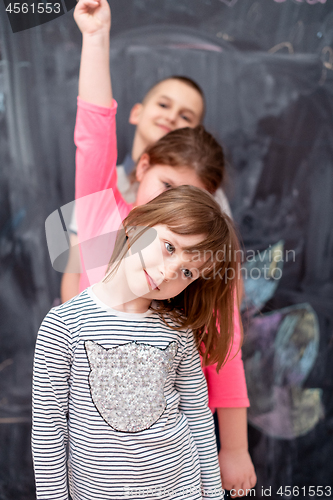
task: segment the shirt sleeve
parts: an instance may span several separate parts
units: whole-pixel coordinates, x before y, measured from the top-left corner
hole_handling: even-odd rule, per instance
[[[75,187],[76,191],[75,195],[76,199],[111,187],[116,189],[117,181],[116,165],[117,157],[116,126],[116,122],[115,118],[117,109],[117,104],[114,99],[110,108],[98,106],[84,101],[78,97],[77,115],[74,136],[74,140],[76,147],[76,172]]]
[[[67,421],[70,371],[70,352],[69,331],[55,311],[50,311],[41,325],[37,338],[34,362],[33,385],[33,410],[32,449],[36,486],[37,500],[68,500],[67,473],[67,454],[66,450],[68,439]]]
[[[220,186],[216,191],[213,196],[214,198],[220,206],[223,211],[232,219],[232,215],[230,206],[227,198],[224,192]]]
[[[209,398],[209,406],[213,412],[217,408],[233,408],[250,407],[247,391],[246,382],[241,350],[236,354],[239,348],[241,339],[241,333],[238,310],[235,305],[234,342],[228,359],[225,365],[217,372],[216,370],[217,364],[210,365],[203,368],[204,373],[207,381]]]
[[[110,108],[93,105],[78,98],[78,104],[74,139],[76,147],[76,171],[75,188],[77,229],[80,248],[81,261],[83,272],[80,279],[80,291],[102,279],[104,275],[110,255],[111,243],[123,219],[129,212],[132,206],[125,202],[117,186],[117,172],[116,168],[117,154],[116,127],[116,116],[117,104],[114,99]],[[103,238],[104,235],[109,235],[112,240],[109,241],[107,236]]]
[[[201,474],[201,478],[203,491],[202,496],[206,499],[222,499],[223,495],[214,429],[214,425],[211,411],[208,407],[207,385],[201,368],[200,359],[194,340],[192,332],[189,331],[185,352],[178,367],[175,386],[180,396],[179,410],[185,415],[199,455]]]

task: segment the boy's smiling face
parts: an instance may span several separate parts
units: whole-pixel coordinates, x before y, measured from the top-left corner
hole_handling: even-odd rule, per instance
[[[170,131],[186,127],[195,127],[200,124],[204,110],[204,105],[203,100],[199,92],[194,88],[182,81],[175,79],[167,79],[158,84],[148,93],[143,102],[134,106],[131,111],[129,121],[131,124],[136,125],[135,141],[139,142],[142,151],[148,146],[156,142]]]

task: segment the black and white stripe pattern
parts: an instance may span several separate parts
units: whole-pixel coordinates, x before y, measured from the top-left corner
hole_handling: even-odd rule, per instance
[[[166,326],[157,313],[150,311],[144,314],[129,314],[111,310],[97,299],[90,288],[72,300],[50,311],[41,325],[37,339],[34,366],[33,399],[33,423],[32,444],[38,500],[68,500],[67,475],[73,500],[118,500],[122,498],[139,499],[180,499],[197,500],[202,498],[223,499],[221,487],[212,416],[207,404],[207,391],[205,379],[201,369],[200,360],[191,331],[176,331]],[[85,341],[93,341],[107,350],[133,341],[164,349],[172,342],[177,342],[178,348],[164,386],[164,396],[168,405],[159,419],[149,428],[135,433],[119,432],[113,429],[101,416],[93,403],[88,380],[90,369],[84,345]]]

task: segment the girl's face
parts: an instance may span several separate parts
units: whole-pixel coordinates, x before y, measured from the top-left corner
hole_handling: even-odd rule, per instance
[[[158,225],[151,228],[154,232],[153,237],[149,239],[154,241],[144,248],[144,241],[149,240],[146,232],[143,236],[143,248],[140,256],[138,251],[134,253],[131,248],[125,260],[125,272],[128,285],[132,293],[137,297],[146,298],[148,307],[152,300],[162,300],[172,298],[182,292],[185,288],[199,277],[201,273],[199,269],[204,263],[197,252],[189,252],[184,250],[185,247],[194,247],[204,239],[206,235],[179,235],[172,232],[164,225]]]
[[[139,185],[135,205],[139,206],[147,203],[166,190],[182,185],[191,185],[205,190],[205,186],[199,178],[193,169],[185,166],[176,168],[174,167],[163,165],[158,165],[150,166],[148,155],[143,154],[137,166],[136,174]]]

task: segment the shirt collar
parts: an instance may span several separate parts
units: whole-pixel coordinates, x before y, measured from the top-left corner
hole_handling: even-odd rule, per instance
[[[135,166],[135,163],[132,158],[130,154],[127,154],[122,164],[125,171],[128,176],[133,170]]]

